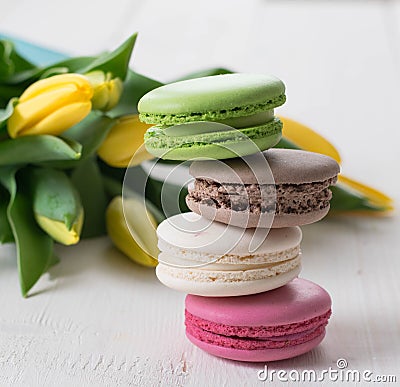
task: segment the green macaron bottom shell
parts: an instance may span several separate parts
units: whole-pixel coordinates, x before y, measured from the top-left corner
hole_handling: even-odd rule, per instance
[[[234,129],[230,131],[211,132],[189,136],[167,136],[162,128],[156,127],[149,128],[144,137],[147,151],[157,157],[167,160],[215,159],[226,159],[245,156],[259,152],[270,148],[274,146],[280,141],[282,134],[282,123],[277,117],[272,120],[262,125],[240,129]]]
[[[238,106],[232,108],[215,111],[195,112],[180,114],[166,114],[144,113],[140,113],[139,116],[140,120],[148,124],[167,125],[173,125],[197,121],[220,121],[232,118],[254,115],[255,114],[269,110],[284,104],[286,100],[285,94],[282,94],[264,103],[250,105]]]

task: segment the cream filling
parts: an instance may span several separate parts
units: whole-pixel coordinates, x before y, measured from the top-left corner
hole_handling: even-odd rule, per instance
[[[253,267],[246,269],[242,267],[237,269],[235,265],[228,265],[229,270],[220,269],[218,264],[212,264],[202,267],[204,268],[182,267],[172,266],[161,263],[158,265],[158,269],[171,276],[171,277],[202,282],[216,282],[220,281],[224,282],[229,281],[244,281],[262,279],[276,276],[280,274],[286,273],[300,267],[301,257],[299,254],[296,258],[281,262],[263,265],[259,265],[255,268]]]
[[[161,252],[159,256],[159,260],[172,265],[172,260],[181,259],[189,263],[184,266],[193,267],[209,265],[210,263],[227,264],[231,265],[231,267],[239,267],[235,265],[244,265],[248,266],[255,265],[262,265],[284,261],[297,257],[300,253],[300,245],[298,244],[293,247],[277,251],[273,251],[266,253],[249,253],[246,255],[240,255],[230,254],[220,255],[195,251],[189,249],[185,249],[173,246],[159,239],[158,246]]]

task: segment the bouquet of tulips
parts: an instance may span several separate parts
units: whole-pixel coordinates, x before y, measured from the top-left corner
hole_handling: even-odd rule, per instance
[[[123,178],[128,165],[143,174],[140,163],[153,157],[143,149],[143,135],[149,126],[138,121],[136,106],[141,96],[162,83],[137,73],[128,67],[136,37],[136,33],[114,51],[96,56],[69,58],[48,66],[36,66],[17,52],[10,40],[0,41],[0,180],[0,243],[16,243],[21,295],[26,296],[38,279],[58,260],[54,253],[54,242],[66,245],[76,244],[83,237],[93,237],[108,233],[116,246],[138,263],[155,267],[156,261],[140,248],[124,218],[121,197]],[[333,188],[332,210],[381,212],[391,210],[391,199],[380,192],[342,176],[339,185]],[[339,161],[340,157],[334,147],[311,129],[291,120],[284,118],[284,138],[278,146],[304,149],[327,154]],[[158,196],[162,182],[150,180],[154,188],[145,194],[150,205],[150,219],[153,227],[163,216]],[[147,235],[143,243],[152,244],[155,229],[139,218],[136,223],[142,234]],[[187,78],[227,73],[226,69],[211,69],[200,73],[190,74]],[[130,213],[142,214],[142,200],[127,203]],[[150,252],[157,246],[149,246]]]

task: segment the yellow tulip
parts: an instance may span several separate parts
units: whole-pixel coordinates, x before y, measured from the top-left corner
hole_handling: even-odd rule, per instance
[[[111,129],[108,135],[98,150],[98,154],[101,159],[111,166],[124,168],[128,166],[135,166],[146,160],[152,159],[154,157],[146,151],[143,140],[144,134],[151,125],[146,124],[139,121],[138,115],[127,115],[118,119],[116,123]],[[133,156],[134,157],[131,163],[130,162]]]
[[[21,136],[45,134],[58,135],[79,122],[87,116],[91,110],[91,100],[93,93],[93,89],[90,83],[84,76],[77,74],[61,74],[37,81],[28,87],[20,97],[17,104],[14,109],[13,113],[7,122],[8,132],[11,138],[15,138]]]
[[[324,154],[331,157],[335,160],[340,164],[341,163],[341,159],[339,154],[335,147],[330,142],[310,128],[294,120],[282,117],[279,117],[283,123],[282,135],[302,149],[313,152]]]
[[[294,120],[283,117],[279,117],[283,123],[283,129],[282,133],[284,138],[288,140],[300,148],[309,151],[324,154],[333,158],[339,163],[341,163],[341,158],[338,151],[336,149],[329,141],[310,128]],[[345,187],[347,187],[366,199],[371,205],[380,208],[382,212],[391,212],[394,208],[393,200],[385,194],[371,187],[357,181],[342,174],[338,175],[338,181]],[[375,214],[380,215],[376,211]]]
[[[131,198],[123,200],[121,196],[117,196],[112,200],[107,209],[106,214],[106,220],[107,232],[114,245],[122,252],[135,262],[141,265],[154,268],[157,264],[157,258],[159,251],[157,247],[157,238],[156,231],[157,223],[152,215],[147,211],[142,199],[138,198]]]
[[[65,245],[71,245],[75,244],[79,242],[83,224],[84,217],[84,213],[82,209],[77,220],[69,230],[65,223],[57,220],[51,219],[43,215],[35,214],[35,218],[40,227],[53,239],[58,242]]]
[[[118,103],[123,90],[123,84],[120,78],[113,78],[111,72],[105,73],[102,71],[98,70],[85,74],[88,79],[94,88],[94,92],[92,100],[92,108],[98,110],[107,111],[115,107]]]

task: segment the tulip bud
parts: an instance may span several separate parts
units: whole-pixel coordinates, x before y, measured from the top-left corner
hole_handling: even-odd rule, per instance
[[[125,199],[123,204],[121,196],[117,196],[112,200],[107,209],[106,214],[106,222],[108,234],[115,246],[132,260],[141,265],[149,267],[153,267],[157,265],[157,258],[159,251],[157,247],[157,238],[156,231],[157,223],[151,213],[147,211],[145,206],[141,199],[131,198]]]
[[[151,154],[147,152],[144,146],[144,134],[151,125],[146,124],[139,121],[138,115],[128,115],[118,119],[114,126],[111,129],[106,138],[98,150],[98,154],[101,159],[111,166],[116,167],[124,167],[137,165],[146,160],[154,158]],[[135,156],[130,165],[129,163],[133,156]]]
[[[79,195],[68,176],[64,172],[49,168],[43,168],[39,167],[30,169],[30,185],[33,196],[33,210],[36,221],[43,230],[56,241],[66,245],[70,245],[79,242],[84,216],[84,212]]]
[[[91,100],[93,93],[93,89],[90,83],[84,76],[77,74],[61,74],[37,81],[28,87],[20,97],[11,117],[8,120],[7,124],[10,137],[15,138],[20,136],[46,134],[54,135],[58,135],[84,119],[89,114],[92,105]]]
[[[85,74],[85,75],[89,81],[93,86],[94,92],[92,99],[92,103],[93,109],[99,110],[106,111],[110,110],[117,105],[123,90],[123,84],[120,78],[112,78],[112,74],[109,72],[105,73],[102,71],[98,70]]]
[[[78,243],[80,239],[80,236],[83,224],[84,213],[82,208],[76,221],[72,225],[70,229],[66,226],[65,222],[60,221],[49,218],[39,214],[35,213],[35,218],[40,227],[54,240],[65,245],[72,245]]]

